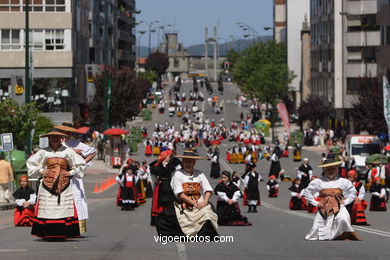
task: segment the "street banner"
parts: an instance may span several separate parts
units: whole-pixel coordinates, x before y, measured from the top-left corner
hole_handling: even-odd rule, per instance
[[[277,105],[277,109],[280,116],[284,125],[286,131],[288,135],[289,140],[290,138],[290,124],[288,112],[284,103],[278,103]]]
[[[390,86],[388,80],[386,76],[383,76],[383,94],[384,112],[384,116],[386,120],[388,128],[389,136],[390,139]]]

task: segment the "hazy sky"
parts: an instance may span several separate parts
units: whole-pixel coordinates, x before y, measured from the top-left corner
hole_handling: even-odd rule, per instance
[[[215,25],[219,29],[218,37],[223,38],[220,42],[228,41],[230,35],[234,35],[238,38],[242,37],[246,33],[235,23],[239,22],[247,24],[257,31],[259,35],[272,35],[272,30],[265,32],[263,26],[272,26],[273,10],[273,0],[136,0],[136,8],[141,10],[141,14],[136,16],[137,21],[152,21],[157,20],[160,22],[152,27],[157,29],[159,26],[167,24],[176,24],[176,29],[179,33],[179,41],[183,43],[187,46],[204,42],[204,28],[209,26],[209,38]],[[156,33],[152,33],[152,46],[157,46],[158,29]],[[137,26],[137,31],[147,31],[149,26],[143,23]],[[148,46],[148,35],[146,34],[141,39],[141,45]],[[160,39],[162,36],[162,31],[160,31]]]

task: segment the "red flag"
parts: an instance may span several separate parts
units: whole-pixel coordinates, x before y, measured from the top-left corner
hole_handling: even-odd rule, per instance
[[[288,136],[290,139],[290,124],[288,112],[284,103],[279,103],[277,104],[277,108],[279,115],[280,115],[286,131],[287,131]]]

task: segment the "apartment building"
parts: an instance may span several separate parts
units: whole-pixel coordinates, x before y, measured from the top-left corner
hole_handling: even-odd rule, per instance
[[[390,0],[377,0],[377,11],[378,9],[377,18],[377,23],[380,28],[380,44],[377,48],[376,58],[378,66],[378,75],[382,76],[386,73],[390,73]]]
[[[285,42],[287,38],[287,8],[286,4],[287,0],[274,0],[274,11],[273,9],[274,15],[274,29],[273,27],[274,33],[274,40],[277,42]]]
[[[349,118],[348,111],[352,106],[351,101],[359,89],[360,85],[359,78],[366,76],[376,76],[377,72],[376,55],[375,50],[379,43],[379,28],[376,24],[376,15],[377,11],[376,0],[344,0],[340,1],[334,0],[311,0],[310,5],[310,17],[311,24],[310,28],[311,40],[311,62],[312,66],[311,77],[311,92],[315,95],[320,97],[331,106],[331,110],[329,114],[329,127],[337,127],[344,126],[348,127]]]
[[[42,103],[44,111],[50,112],[69,111],[79,103],[83,101],[84,94],[83,90],[84,66],[88,61],[88,18],[89,0],[30,0],[29,17],[30,75],[32,86],[32,100]],[[25,85],[25,4],[23,0],[1,0],[0,5],[0,54],[0,80],[3,96],[12,97],[21,103],[25,100],[24,93],[17,93],[14,88],[18,85]]]
[[[310,17],[310,10],[309,6],[310,2],[309,0],[296,0],[292,1],[286,1],[287,23],[287,28],[286,26],[287,34],[287,41],[286,39],[287,47],[287,62],[289,69],[295,73],[296,77],[292,81],[289,86],[289,88],[292,93],[294,103],[294,107],[297,108],[300,106],[301,98],[301,69],[302,65],[301,44],[301,35],[302,23]]]

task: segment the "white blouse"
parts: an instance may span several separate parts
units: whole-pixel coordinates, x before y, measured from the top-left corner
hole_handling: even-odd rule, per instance
[[[85,168],[86,164],[84,158],[79,155],[71,149],[63,146],[56,151],[53,150],[49,147],[40,150],[35,154],[30,157],[27,161],[26,164],[28,171],[28,175],[36,177],[44,172],[47,168],[46,164],[46,160],[50,158],[66,158],[68,166],[71,170],[69,171],[70,175],[78,178],[82,178],[84,176],[83,172]]]
[[[201,184],[201,186],[203,194],[208,191],[213,193],[213,189],[210,184],[205,175],[200,170],[194,169],[192,175],[190,175],[183,170],[179,170],[175,172],[173,176],[170,184],[175,196],[183,192],[183,183],[193,182],[197,182]]]
[[[345,199],[345,205],[351,204],[356,197],[356,189],[352,183],[347,179],[339,177],[336,177],[332,180],[330,180],[324,176],[314,180],[310,182],[308,187],[303,191],[303,195],[312,205],[317,206],[318,202],[314,199],[313,194],[325,189],[335,188],[339,188],[343,191],[343,195]]]

